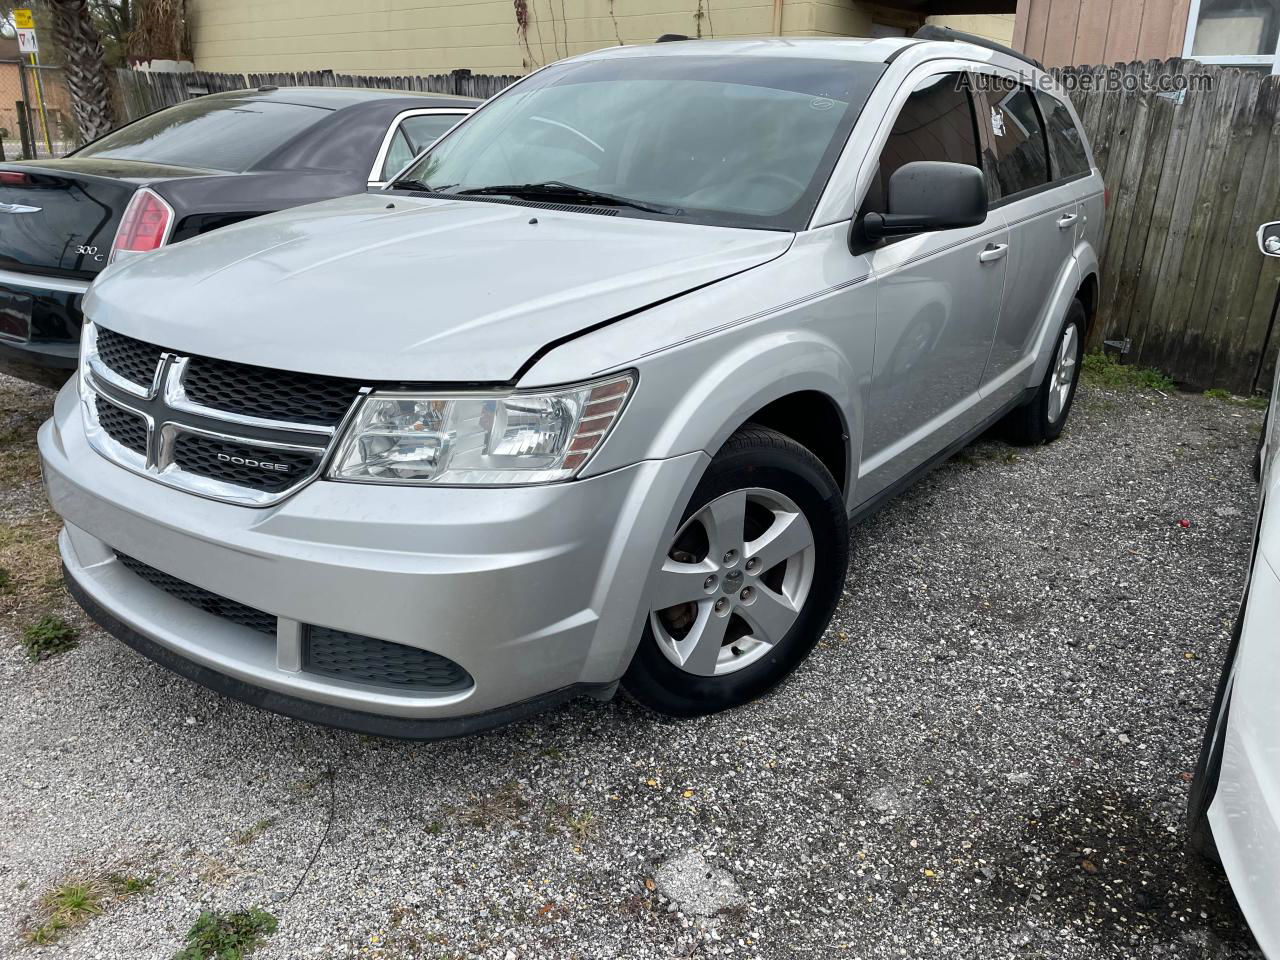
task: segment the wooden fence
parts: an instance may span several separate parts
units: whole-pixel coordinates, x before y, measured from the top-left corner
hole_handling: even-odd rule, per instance
[[[261,85],[355,87],[453,94],[487,99],[517,80],[519,76],[474,74],[469,70],[456,70],[446,74],[414,76],[378,76],[339,74],[330,70],[298,72],[249,74],[196,72],[192,73],[150,72],[120,69],[116,71],[116,84],[124,117],[129,120],[203,94],[257,87]]]
[[[1104,340],[1129,344],[1124,361],[1159,368],[1190,389],[1222,387],[1244,394],[1270,389],[1280,333],[1276,328],[1276,309],[1280,292],[1280,260],[1262,256],[1255,245],[1258,225],[1280,218],[1280,77],[1174,59],[1105,67],[1085,66],[1057,70],[1082,118],[1110,193],[1095,346]],[[1117,90],[1103,86],[1108,71]]]

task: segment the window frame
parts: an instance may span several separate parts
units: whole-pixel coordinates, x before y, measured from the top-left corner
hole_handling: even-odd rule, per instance
[[[1182,56],[1201,63],[1239,67],[1251,67],[1262,66],[1269,67],[1272,75],[1280,74],[1280,29],[1278,29],[1271,54],[1243,55],[1203,55],[1197,56],[1192,53],[1201,8],[1202,0],[1191,0],[1187,18]]]
[[[471,109],[455,107],[439,107],[435,108],[412,108],[398,113],[393,119],[387,129],[368,175],[367,182],[370,188],[384,188],[391,180],[381,178],[382,170],[395,135],[405,119],[416,116],[455,115],[459,117],[459,121],[475,111]],[[410,165],[417,160],[416,154],[406,166]]]

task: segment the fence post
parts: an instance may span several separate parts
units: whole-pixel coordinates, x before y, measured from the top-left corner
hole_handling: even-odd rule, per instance
[[[464,93],[464,84],[472,77],[472,72],[470,69],[460,68],[451,71],[452,85],[451,92],[456,95],[460,95]]]
[[[26,102],[20,100],[15,103],[22,153],[22,159],[36,159]]]

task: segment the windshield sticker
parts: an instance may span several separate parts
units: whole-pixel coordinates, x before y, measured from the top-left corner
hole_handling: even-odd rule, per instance
[[[994,135],[1002,138],[1005,134],[1005,119],[1003,113],[997,107],[991,107],[991,124]]]
[[[812,98],[809,105],[813,109],[823,111],[831,109],[834,105],[834,100],[823,97]]]

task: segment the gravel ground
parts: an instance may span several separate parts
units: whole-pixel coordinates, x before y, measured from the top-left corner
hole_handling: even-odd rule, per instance
[[[0,613],[0,957],[172,957],[201,909],[267,908],[281,923],[254,958],[581,957],[1259,957],[1224,881],[1184,850],[1183,813],[1188,781],[1241,586],[1256,496],[1248,463],[1262,415],[1241,405],[1201,397],[1091,387],[1083,391],[1068,433],[1055,446],[1016,451],[993,441],[974,445],[857,530],[846,594],[820,650],[782,690],[744,709],[702,720],[666,723],[625,700],[577,703],[491,735],[443,744],[410,744],[331,731],[246,708],[162,671],[90,626],[50,584],[44,566]],[[42,895],[68,878],[143,876],[155,882],[45,949],[24,944]],[[52,404],[48,392],[0,380],[0,454],[5,464],[30,464],[30,433]],[[0,565],[14,565],[12,529],[45,530],[35,473],[0,468]],[[22,627],[44,609],[60,610],[83,630],[79,648],[31,664],[16,641]]]

